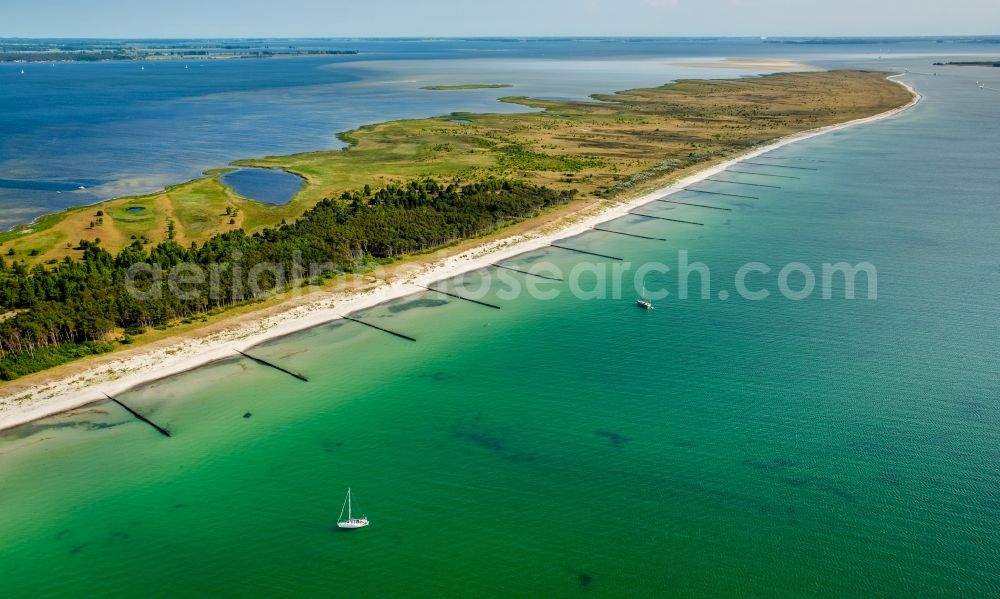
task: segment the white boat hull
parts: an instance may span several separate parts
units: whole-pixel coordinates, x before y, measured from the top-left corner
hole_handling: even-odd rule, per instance
[[[338,528],[345,529],[356,529],[365,527],[369,525],[369,521],[366,519],[353,519],[351,520],[337,523]]]
[[[343,507],[337,521],[338,528],[346,530],[363,528],[369,525],[369,521],[366,517],[360,518],[354,518],[352,514],[351,493],[351,489],[348,488]],[[347,519],[343,518],[345,510],[347,513]]]

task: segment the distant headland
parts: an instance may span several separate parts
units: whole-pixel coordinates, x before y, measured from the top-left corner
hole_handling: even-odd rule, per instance
[[[495,89],[512,87],[512,84],[482,84],[473,83],[469,84],[447,85],[432,85],[420,87],[424,90],[441,91],[469,90],[484,89]]]
[[[963,61],[941,62],[935,62],[933,66],[977,66],[996,67],[1000,67],[1000,60],[996,61]]]
[[[333,47],[329,44],[292,40],[65,40],[58,39],[34,40],[28,39],[0,40],[0,62],[87,62],[145,60],[262,58],[359,54],[358,50]]]

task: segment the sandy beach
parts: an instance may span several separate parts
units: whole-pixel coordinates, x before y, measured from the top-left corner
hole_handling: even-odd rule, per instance
[[[799,72],[821,70],[809,65],[790,60],[777,58],[727,58],[714,61],[696,61],[690,62],[684,61],[672,63],[679,66],[705,68],[760,70],[771,70],[787,72]]]
[[[908,104],[875,116],[799,133],[760,147],[731,160],[713,166],[642,196],[610,206],[580,210],[571,221],[560,227],[536,227],[531,232],[497,239],[452,256],[408,269],[402,269],[406,274],[375,282],[367,289],[361,291],[317,293],[304,302],[296,302],[265,317],[244,319],[240,322],[211,333],[176,340],[129,356],[111,360],[81,374],[71,375],[27,388],[0,390],[0,429],[9,428],[47,416],[69,410],[103,399],[103,394],[115,395],[147,382],[183,372],[214,361],[233,357],[237,350],[244,350],[258,343],[338,319],[343,315],[424,290],[420,287],[470,271],[487,267],[492,263],[543,247],[558,239],[582,233],[595,225],[621,216],[639,206],[679,191],[741,162],[790,144],[838,130],[893,117],[918,103],[922,96],[893,76],[893,80],[905,87],[914,95]]]

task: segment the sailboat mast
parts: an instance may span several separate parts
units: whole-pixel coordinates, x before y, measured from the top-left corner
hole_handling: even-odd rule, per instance
[[[338,522],[342,522],[344,521],[343,516],[344,510],[348,508],[348,504],[350,496],[350,491],[348,491],[348,494],[343,505],[342,504],[342,509],[339,516],[338,517]]]
[[[351,491],[349,487],[347,496],[348,502],[348,520],[352,520],[351,503]]]

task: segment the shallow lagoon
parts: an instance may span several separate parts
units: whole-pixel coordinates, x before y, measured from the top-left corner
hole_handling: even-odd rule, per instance
[[[296,175],[280,169],[248,168],[240,168],[222,175],[221,180],[239,194],[245,197],[262,203],[275,204],[287,204],[303,186],[303,179]]]

